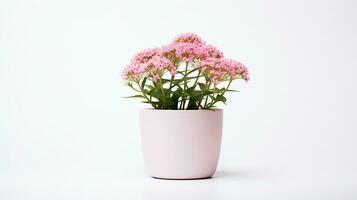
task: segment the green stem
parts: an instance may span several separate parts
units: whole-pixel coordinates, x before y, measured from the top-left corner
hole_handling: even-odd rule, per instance
[[[163,87],[162,80],[160,77],[160,89],[162,93],[163,97],[163,106],[165,109],[165,97],[166,99],[164,89]]]
[[[201,72],[200,70],[195,80],[194,85],[196,85],[200,76]]]
[[[135,91],[138,92],[142,92],[142,91],[135,88],[131,85],[127,85],[130,87]]]
[[[137,82],[137,83],[139,87],[141,92],[147,101],[156,109],[156,107],[151,100],[151,95],[149,99],[145,93],[144,94],[143,87],[142,89],[139,82]]]
[[[221,95],[222,97],[229,88],[232,82],[232,79],[231,79],[228,84],[224,91],[221,93]],[[211,108],[213,106],[214,106],[215,103],[217,103],[217,101],[212,101],[209,105],[208,103],[208,107]]]
[[[184,86],[183,95],[180,107],[180,109],[184,109],[185,107],[186,99],[184,98],[186,98],[187,82],[187,76],[188,62],[186,62],[186,64],[184,76],[183,79],[184,77]]]
[[[175,76],[173,75],[171,75],[171,79],[169,89],[171,90],[172,89],[173,81]],[[176,64],[174,61],[173,64],[177,70],[177,68]]]
[[[208,94],[205,100],[205,102],[203,108],[207,109],[206,108],[209,96]],[[211,84],[211,80],[208,85],[208,88],[207,88],[209,91]]]
[[[171,79],[169,88],[171,91],[172,88],[174,77],[175,76],[171,75]]]
[[[225,93],[229,88],[232,82],[232,80],[231,78],[226,88],[222,93],[222,97]]]

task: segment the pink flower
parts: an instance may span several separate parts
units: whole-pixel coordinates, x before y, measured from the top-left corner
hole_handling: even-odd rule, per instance
[[[211,45],[206,45],[204,46],[204,50],[207,54],[207,57],[216,58],[222,58],[224,57],[223,52],[222,52],[217,48]]]
[[[126,66],[122,72],[122,75],[123,79],[129,82],[136,82],[140,80],[142,78],[143,72],[139,65],[134,65],[130,64]]]
[[[162,48],[155,48],[153,49],[148,49],[138,53],[134,57],[129,65],[123,70],[122,75],[123,79],[129,82],[136,82],[140,80],[144,75],[153,81],[160,79],[167,70],[173,75],[177,74],[176,73],[176,69],[175,65],[171,61],[171,60],[166,57],[162,55]]]
[[[175,37],[174,41],[172,42],[175,43],[189,43],[199,45],[204,45],[204,43],[201,38],[197,35],[193,33],[184,33],[182,34],[181,34]]]
[[[158,48],[147,49],[135,55],[132,59],[130,64],[123,70],[122,74],[123,78],[129,82],[133,81],[138,82],[144,75],[153,81],[159,80],[167,72],[174,76],[177,72],[177,67],[184,62],[190,63],[194,66],[198,66],[205,75],[215,84],[230,79],[243,79],[247,81],[249,80],[249,74],[247,68],[243,65],[240,62],[228,59],[224,59],[224,56],[222,52],[214,46],[205,44],[200,37],[192,33],[183,33],[185,34],[178,35],[171,44]]]
[[[250,80],[249,79],[249,73],[247,69],[244,65],[237,61],[229,59],[219,58],[208,58],[208,59],[201,61],[199,66],[205,75],[206,76],[215,84],[217,84],[222,81],[228,80],[239,79],[243,79],[246,81]]]
[[[160,50],[159,48],[153,48],[151,49],[147,49],[140,52],[136,54],[132,60],[131,61],[132,64],[139,64],[144,63],[148,61],[154,56],[158,54],[159,54]]]
[[[177,74],[176,73],[176,68],[172,62],[168,59],[160,54],[158,54],[154,56],[149,60],[145,63],[142,63],[141,66],[146,76],[152,80],[153,81],[155,81],[161,78],[166,71],[170,72],[173,75]]]
[[[174,61],[176,60],[178,63],[183,62],[193,62],[197,60],[206,58],[208,55],[203,46],[197,44],[191,43],[173,43],[162,47],[162,54],[168,58],[173,60]]]

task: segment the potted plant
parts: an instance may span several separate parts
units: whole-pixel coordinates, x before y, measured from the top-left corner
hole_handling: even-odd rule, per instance
[[[192,33],[185,33],[177,36],[170,44],[157,48],[148,49],[136,54],[129,65],[123,70],[122,75],[127,85],[134,90],[137,94],[128,98],[141,98],[143,103],[149,104],[152,108],[140,110],[140,126],[144,158],[151,177],[169,179],[194,179],[211,177],[215,172],[219,157],[221,143],[223,110],[215,108],[218,102],[226,103],[225,93],[235,91],[230,89],[234,80],[238,79],[249,80],[248,69],[238,61],[224,58],[223,53],[215,47],[206,43],[198,36]]]

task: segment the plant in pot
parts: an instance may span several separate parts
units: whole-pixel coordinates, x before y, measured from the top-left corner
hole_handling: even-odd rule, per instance
[[[170,44],[157,48],[148,49],[136,54],[129,65],[123,70],[122,75],[127,85],[138,94],[127,98],[139,98],[144,103],[148,104],[153,108],[140,110],[140,127],[144,158],[150,175],[155,178],[174,179],[194,179],[211,177],[215,172],[219,158],[222,133],[223,110],[216,108],[217,103],[226,103],[225,93],[236,91],[231,89],[233,80],[241,79],[248,81],[249,77],[247,68],[238,61],[224,58],[223,53],[215,47],[206,43],[198,36],[192,33],[186,33],[177,36]]]

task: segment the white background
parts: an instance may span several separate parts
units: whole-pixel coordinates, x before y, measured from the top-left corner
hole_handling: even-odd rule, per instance
[[[215,199],[357,199],[357,163],[356,158],[357,144],[357,82],[355,77],[357,72],[357,27],[357,1],[285,1],[281,0],[263,1],[178,1],[95,1],[73,0],[54,1],[36,0],[0,0],[0,200],[49,199]],[[159,46],[169,42],[175,35],[184,32],[195,32],[208,42],[219,47],[227,57],[239,60],[249,67],[252,79],[248,84],[238,83],[233,86],[242,92],[229,95],[228,106],[221,106],[225,111],[223,143],[218,171],[213,179],[190,181],[170,181],[151,179],[146,173],[141,151],[138,122],[138,110],[144,106],[135,101],[120,98],[132,94],[119,78],[120,71],[129,61],[133,54],[145,48]]]

